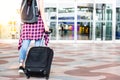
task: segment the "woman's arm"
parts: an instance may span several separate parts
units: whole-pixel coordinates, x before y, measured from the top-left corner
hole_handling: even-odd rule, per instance
[[[43,0],[38,0],[39,4],[40,14],[42,18],[44,24],[45,30],[45,31],[49,31],[49,28],[47,24],[45,16],[44,5]]]

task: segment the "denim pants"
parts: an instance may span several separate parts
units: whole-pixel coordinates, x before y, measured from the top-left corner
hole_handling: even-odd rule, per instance
[[[27,55],[28,48],[30,44],[31,40],[23,40],[23,42],[19,52],[19,62],[24,62],[26,58],[26,53]],[[41,40],[35,40],[35,46],[41,46],[42,44],[41,45]]]

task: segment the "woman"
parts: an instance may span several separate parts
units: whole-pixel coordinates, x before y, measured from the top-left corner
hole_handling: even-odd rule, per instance
[[[47,25],[45,18],[44,8],[43,4],[43,0],[36,0],[38,1],[38,5],[40,13],[39,16],[38,21],[39,22],[30,24],[28,23],[24,23],[22,26],[21,32],[20,36],[18,49],[19,51],[19,71],[17,72],[22,73],[23,73],[24,67],[24,62],[26,58],[26,54],[31,41],[31,40],[35,40],[35,46],[40,46],[42,36],[43,36],[44,31],[49,31],[49,27]],[[46,46],[48,42],[49,41],[48,36],[46,33],[45,38],[45,42]]]

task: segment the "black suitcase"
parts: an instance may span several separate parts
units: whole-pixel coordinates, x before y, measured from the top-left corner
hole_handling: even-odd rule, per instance
[[[51,66],[54,53],[52,49],[48,47],[44,46],[40,46],[38,47],[31,47],[28,53],[28,54],[25,64],[25,73],[28,79],[29,78],[32,76],[35,77],[42,77],[46,78],[46,80],[50,79],[49,78]]]

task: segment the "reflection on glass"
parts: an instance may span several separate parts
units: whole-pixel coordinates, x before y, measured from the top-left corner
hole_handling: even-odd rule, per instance
[[[97,17],[96,21],[97,19],[96,26],[96,33],[95,31],[96,35],[96,40],[112,40],[112,5],[110,4],[96,4],[96,19]]]
[[[105,10],[106,4],[96,4],[96,12],[97,20],[105,20]]]
[[[111,10],[112,6],[111,4],[96,4],[96,14],[97,20],[112,20],[112,8]]]
[[[116,8],[116,39],[120,39],[120,8]]]
[[[96,25],[96,40],[112,40],[112,23],[111,22],[107,22],[106,24],[102,22],[97,22]]]
[[[112,20],[112,9],[107,9],[106,11],[107,17],[106,15],[107,18],[105,19],[110,20]]]
[[[55,40],[56,38],[56,20],[57,20],[56,16],[57,12],[56,11],[56,7],[47,7],[46,6],[45,11],[47,15],[47,18],[46,16],[48,24],[51,32],[52,32],[51,34],[51,38],[50,36],[51,40]]]
[[[92,26],[93,28],[92,23],[88,22],[80,22],[79,24],[78,22],[77,31],[77,39],[80,40],[91,40],[92,38]]]
[[[77,7],[77,19],[80,20],[93,20],[93,4],[87,3],[85,4],[81,3],[83,4],[79,3]]]
[[[93,4],[87,3],[82,4],[84,3],[80,4],[82,3],[78,3],[77,8],[77,39],[80,40],[92,40],[92,35],[93,29],[92,31],[93,27],[93,22],[92,24],[93,16]]]
[[[106,25],[106,31],[105,31],[106,33],[105,36],[106,34],[105,39],[106,40],[112,40],[112,22],[107,22]]]
[[[73,24],[72,24],[65,22],[59,22],[59,39],[62,40],[73,40],[74,38],[74,28]]]
[[[104,23],[100,22],[98,23],[96,23],[96,33],[95,31],[96,36],[96,40],[103,40],[103,27]]]
[[[58,32],[58,36],[59,34],[58,39],[61,40],[74,40],[74,6],[71,4],[67,4],[70,6],[66,6],[66,4],[62,4],[62,6],[59,6],[58,9],[58,28],[57,26]]]

